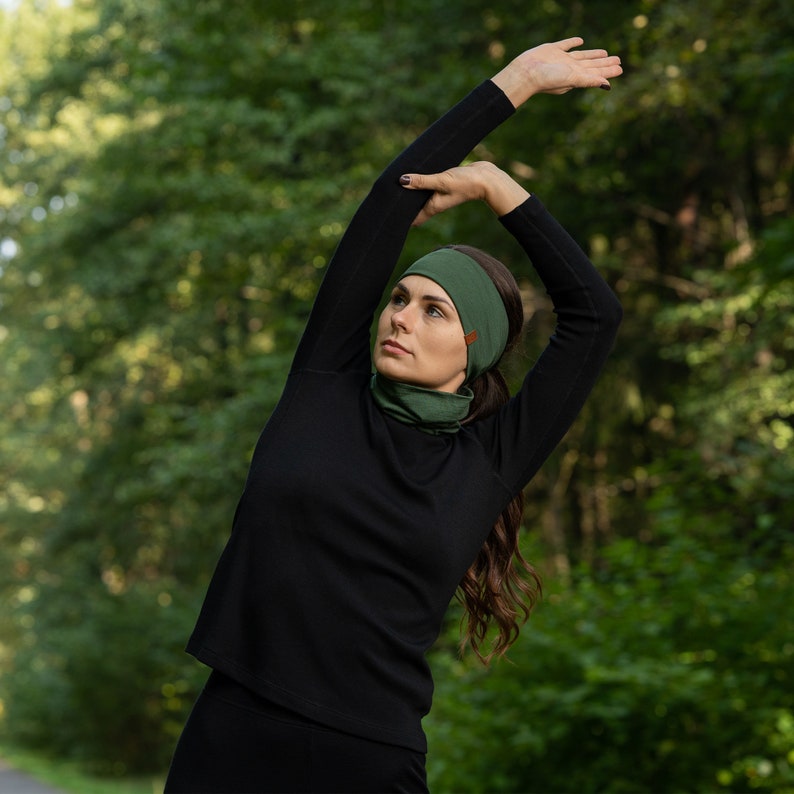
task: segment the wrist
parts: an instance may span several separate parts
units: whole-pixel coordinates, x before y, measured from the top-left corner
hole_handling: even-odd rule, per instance
[[[500,217],[507,214],[524,202],[530,197],[530,193],[520,185],[509,175],[497,167],[489,163],[490,168],[485,171],[482,187],[484,200],[495,214]]]
[[[534,95],[541,92],[536,84],[532,68],[517,57],[490,79],[492,82],[500,88],[515,108],[519,107]]]

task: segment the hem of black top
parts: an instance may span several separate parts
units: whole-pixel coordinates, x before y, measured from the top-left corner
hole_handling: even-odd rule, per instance
[[[419,723],[418,733],[399,730],[386,725],[363,720],[311,701],[243,668],[204,645],[197,646],[189,641],[186,651],[202,663],[224,675],[256,694],[276,704],[338,731],[427,754],[427,741],[421,726],[421,717],[417,718]]]

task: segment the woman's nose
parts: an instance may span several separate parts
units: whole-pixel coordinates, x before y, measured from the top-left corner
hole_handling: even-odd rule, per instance
[[[394,312],[392,315],[391,320],[393,327],[408,331],[411,326],[411,319],[408,307],[404,307],[399,310]]]

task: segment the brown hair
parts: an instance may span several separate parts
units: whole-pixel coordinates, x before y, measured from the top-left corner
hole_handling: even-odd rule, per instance
[[[469,644],[483,663],[487,664],[495,656],[503,656],[518,636],[520,627],[528,618],[534,604],[541,594],[541,580],[536,571],[522,556],[518,543],[524,501],[523,493],[519,492],[500,515],[474,561],[460,582],[456,596],[466,610],[463,620],[466,625],[461,647]],[[502,298],[508,318],[508,339],[505,352],[512,350],[520,340],[524,317],[520,291],[513,275],[504,264],[480,249],[464,245],[449,246],[467,255],[480,265],[493,282]],[[494,413],[510,399],[510,392],[497,362],[495,366],[468,384],[475,395],[464,424],[484,418]],[[489,652],[483,646],[490,627],[495,624],[498,633]]]

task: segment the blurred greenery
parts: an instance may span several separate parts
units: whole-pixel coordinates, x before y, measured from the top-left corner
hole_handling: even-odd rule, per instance
[[[22,0],[0,10],[0,362],[0,694],[2,739],[115,776],[162,772],[205,672],[181,652],[230,524],[253,444],[276,399],[321,274],[347,221],[380,168],[442,110],[526,46],[575,34],[622,55],[626,72],[611,91],[538,98],[479,147],[475,157],[494,159],[537,193],[589,252],[624,303],[626,318],[613,357],[576,425],[527,490],[526,547],[546,578],[546,596],[509,658],[487,670],[455,653],[458,618],[455,608],[433,658],[438,690],[429,723],[431,787],[438,792],[794,791],[794,418],[794,217],[792,213],[794,16],[773,0],[632,0],[625,2],[381,0],[222,2],[218,0]],[[551,327],[549,307],[529,264],[483,208],[467,206],[410,235],[406,260],[441,242],[468,241],[500,256],[519,276],[531,315],[524,348],[509,364],[515,382],[541,349]]]
[[[436,762],[430,766],[431,790],[463,792],[500,791],[620,792],[792,790],[794,786],[794,715],[790,694],[794,671],[790,570],[794,560],[791,551],[774,567],[759,557],[735,558],[731,542],[710,547],[680,532],[675,520],[657,544],[645,544],[632,538],[616,541],[602,552],[597,565],[577,568],[570,587],[553,585],[510,655],[511,662],[486,671],[447,653],[437,653],[437,702],[427,724]]]
[[[161,794],[163,789],[164,775],[139,777],[128,775],[121,777],[117,775],[101,776],[87,774],[80,762],[61,758],[49,754],[21,749],[16,745],[0,743],[0,757],[18,773],[22,773],[39,782],[53,786],[55,790],[70,794]],[[7,791],[6,794],[20,794],[20,792]]]

